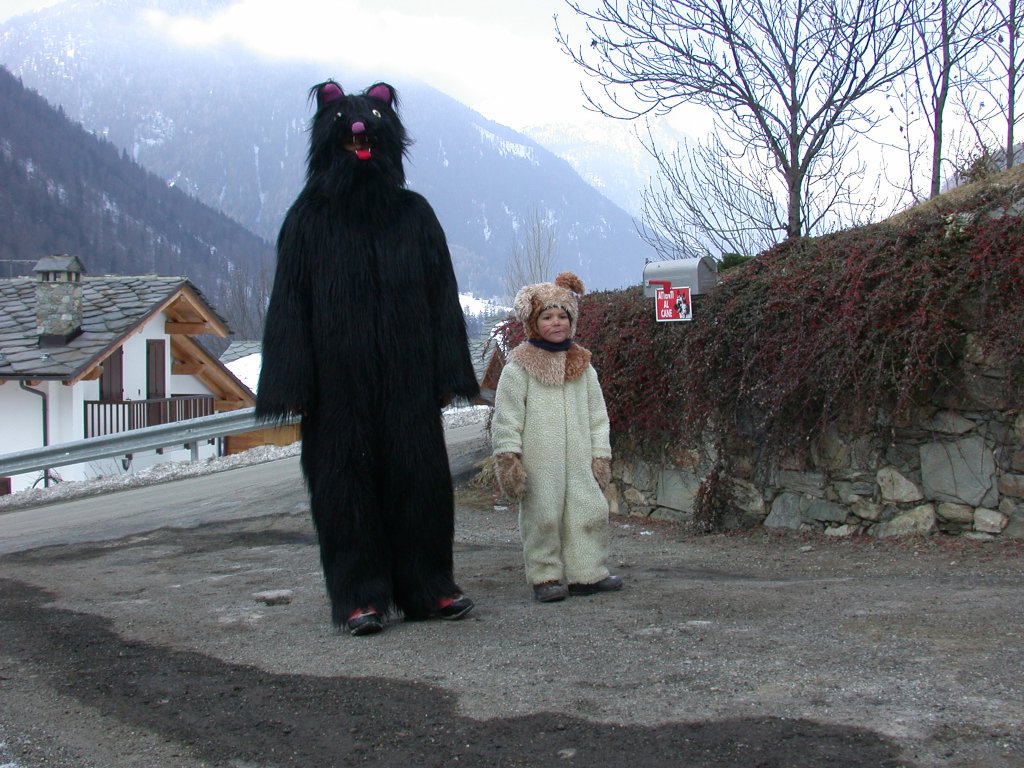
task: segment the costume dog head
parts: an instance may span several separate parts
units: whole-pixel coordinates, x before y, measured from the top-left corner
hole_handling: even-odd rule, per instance
[[[316,100],[317,110],[313,120],[308,160],[308,180],[351,178],[359,176],[375,177],[399,188],[405,184],[403,157],[411,142],[397,114],[398,98],[394,89],[386,83],[376,83],[360,94],[348,95],[333,79],[312,87],[309,98]]]

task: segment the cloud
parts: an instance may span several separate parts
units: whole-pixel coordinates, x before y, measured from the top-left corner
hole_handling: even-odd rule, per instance
[[[551,13],[562,5],[556,0],[522,0],[503,9],[502,4],[456,1],[441,5],[399,0],[381,4],[343,0],[239,0],[229,6],[206,16],[176,15],[154,10],[146,12],[149,23],[185,45],[207,46],[230,41],[246,45],[264,55],[282,59],[311,59],[381,74],[381,78],[414,77],[437,88],[489,117],[513,127],[578,118],[582,113],[576,66],[558,49]]]

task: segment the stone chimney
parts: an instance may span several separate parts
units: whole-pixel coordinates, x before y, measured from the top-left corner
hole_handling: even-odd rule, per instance
[[[77,257],[67,254],[46,256],[33,267],[37,276],[36,291],[36,321],[40,347],[63,346],[82,333],[82,292],[81,277],[85,269]]]

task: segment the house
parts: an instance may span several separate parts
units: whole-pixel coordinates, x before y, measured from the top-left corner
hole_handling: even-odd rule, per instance
[[[199,335],[229,336],[231,330],[195,286],[184,277],[138,276],[87,276],[79,258],[66,254],[45,257],[34,266],[35,276],[0,279],[0,453],[20,451],[252,406],[254,393],[196,340]],[[189,459],[191,450],[182,446],[162,452],[61,467],[57,471],[62,480],[80,479],[138,470],[162,461]],[[14,492],[51,479],[40,474],[0,479],[0,492]],[[201,446],[200,459],[233,450],[228,438]]]

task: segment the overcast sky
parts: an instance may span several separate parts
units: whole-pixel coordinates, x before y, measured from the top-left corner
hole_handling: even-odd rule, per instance
[[[565,28],[578,28],[576,17],[562,0],[451,0],[444,2],[404,0],[238,0],[225,11],[205,19],[150,13],[150,20],[182,40],[200,46],[220,40],[240,40],[265,53],[285,57],[319,58],[342,65],[358,65],[362,70],[381,71],[381,79],[412,75],[461,101],[487,117],[517,129],[550,123],[587,121],[593,117],[584,110],[580,87],[582,72],[558,47],[553,17],[556,13]],[[40,7],[55,4],[55,0],[0,0],[0,20]],[[359,90],[370,83],[342,83],[344,87]]]

